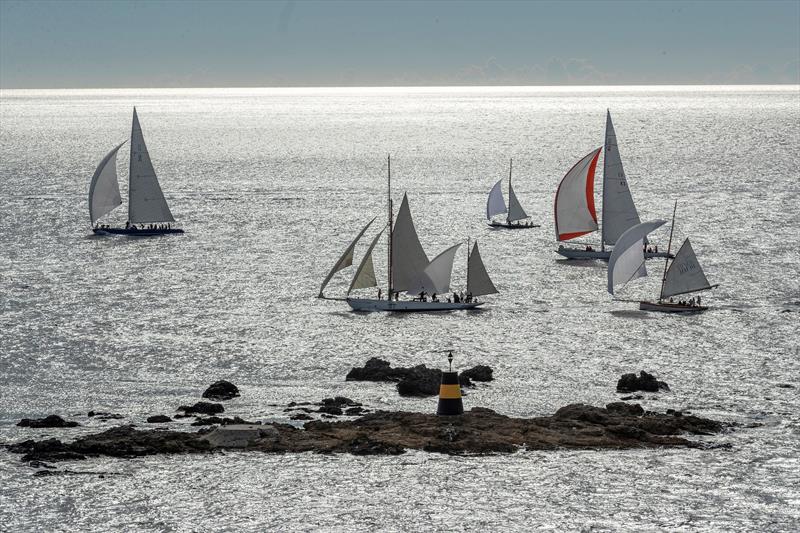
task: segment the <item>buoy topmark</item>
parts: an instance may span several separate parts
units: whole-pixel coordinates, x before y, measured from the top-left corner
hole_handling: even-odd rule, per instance
[[[463,414],[464,411],[459,381],[458,372],[452,371],[447,372],[442,372],[442,380],[441,380],[437,414],[446,416]]]

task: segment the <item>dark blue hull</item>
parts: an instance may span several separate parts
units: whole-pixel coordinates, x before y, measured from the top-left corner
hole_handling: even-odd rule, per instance
[[[532,224],[528,225],[511,224],[498,222],[492,222],[487,225],[493,228],[516,229],[526,229],[537,228],[541,226],[539,225]]]
[[[109,234],[113,235],[146,236],[152,236],[168,234],[182,234],[185,232],[181,229],[176,228],[162,229],[145,229],[123,228],[104,228],[93,228],[93,232],[98,235],[105,235]]]

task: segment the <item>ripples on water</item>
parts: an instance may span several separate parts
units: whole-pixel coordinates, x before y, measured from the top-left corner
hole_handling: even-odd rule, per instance
[[[733,448],[713,451],[684,450],[523,452],[512,456],[456,458],[413,452],[397,457],[225,455],[86,461],[62,467],[114,474],[37,478],[13,456],[0,451],[0,519],[8,529],[61,529],[439,529],[792,530],[800,525],[800,427],[798,391],[798,377],[800,174],[800,92],[797,87],[715,88],[122,91],[3,92],[0,101],[0,440],[9,442],[32,436],[78,434],[109,425],[98,421],[74,430],[21,430],[12,425],[21,417],[81,413],[91,409],[126,413],[136,422],[196,399],[206,384],[222,376],[238,383],[244,394],[228,406],[229,413],[265,419],[282,415],[278,404],[344,394],[378,408],[432,411],[436,400],[400,399],[389,385],[343,382],[347,369],[377,355],[400,365],[445,363],[437,350],[454,345],[459,366],[493,365],[497,382],[467,393],[466,406],[481,405],[515,416],[543,415],[571,401],[601,404],[613,400],[615,379],[624,372],[648,368],[673,385],[672,393],[648,396],[643,402],[648,409],[674,408],[756,427],[708,439]],[[577,159],[602,144],[606,107],[611,109],[634,198],[642,218],[669,218],[673,199],[679,199],[676,240],[689,235],[710,280],[722,285],[706,298],[714,310],[694,317],[653,316],[608,298],[604,264],[556,260],[551,206],[556,183]],[[479,239],[485,263],[500,291],[485,312],[436,316],[355,315],[341,302],[314,300],[321,278],[367,219],[384,213],[386,152],[391,152],[396,201],[407,189],[420,236],[429,256],[468,236]],[[85,193],[97,161],[129,133],[132,105],[137,106],[150,153],[173,212],[188,232],[182,237],[135,239],[89,237]],[[488,188],[507,172],[508,157],[514,157],[515,191],[541,228],[517,232],[490,231],[481,220]],[[626,289],[630,298],[656,295],[661,263],[649,262],[651,277]],[[327,291],[342,296],[350,280],[343,274]],[[464,283],[463,251],[454,272],[455,283]],[[375,253],[377,275],[384,280],[385,254]],[[120,151],[119,174],[127,177],[127,152]],[[667,226],[656,238],[665,245]],[[124,222],[125,206],[113,217]]]

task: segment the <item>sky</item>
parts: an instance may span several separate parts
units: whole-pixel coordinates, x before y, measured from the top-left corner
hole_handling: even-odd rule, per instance
[[[664,2],[656,1],[427,2],[249,1],[34,1],[0,0],[0,88],[286,87],[343,86],[735,84],[800,83],[800,0]]]

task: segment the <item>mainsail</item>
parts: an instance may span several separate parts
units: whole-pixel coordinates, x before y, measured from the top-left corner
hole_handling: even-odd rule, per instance
[[[636,225],[626,231],[617,242],[609,259],[607,275],[607,289],[609,293],[614,294],[614,288],[619,285],[623,285],[634,279],[646,276],[644,252],[644,240],[647,235],[665,223],[665,220],[656,220]]]
[[[662,299],[677,295],[686,293],[711,289],[712,287],[709,283],[699,263],[688,238],[687,238],[679,249],[667,270],[661,294]]]
[[[355,289],[359,289],[373,287],[377,286],[377,284],[372,257],[372,252],[384,230],[381,230],[374,238],[370,245],[359,266],[348,290],[348,294]]]
[[[423,291],[432,294],[434,293],[441,294],[449,292],[451,276],[456,251],[460,247],[461,242],[447,249],[434,258],[426,267],[414,283],[407,289],[410,294],[418,294]]]
[[[117,207],[122,203],[117,176],[116,167],[116,156],[119,149],[128,141],[123,141],[106,155],[99,164],[92,178],[89,190],[89,207],[91,224],[94,224],[97,220]]]
[[[134,107],[131,137],[131,145],[129,175],[129,222],[134,223],[167,222],[175,222],[158,182],[143,136],[135,108]]]
[[[323,291],[334,275],[337,272],[352,265],[355,247],[357,243],[377,217],[375,217],[363,228],[351,243],[345,250],[328,274],[324,280],[320,288],[319,297],[323,297]]]
[[[528,216],[520,204],[510,183],[509,184],[509,200],[508,221],[511,222],[528,218]]]
[[[507,211],[502,191],[502,178],[494,185],[489,194],[486,207],[487,219],[491,220],[493,216],[500,214],[505,214]]]
[[[475,296],[498,293],[498,291],[489,276],[483,263],[480,255],[477,240],[474,245],[468,261],[467,288],[467,292]]]
[[[631,227],[641,223],[629,189],[618,148],[615,131],[611,120],[610,111],[607,111],[604,164],[602,219],[602,241],[608,245],[614,245],[622,234]]]
[[[595,169],[601,148],[600,147],[583,158],[569,170],[560,183],[556,193],[554,211],[557,240],[562,241],[572,239],[599,229],[595,210],[593,190]]]
[[[404,195],[392,233],[392,289],[399,292],[408,290],[428,265],[428,259],[416,233],[408,204],[407,195]]]

